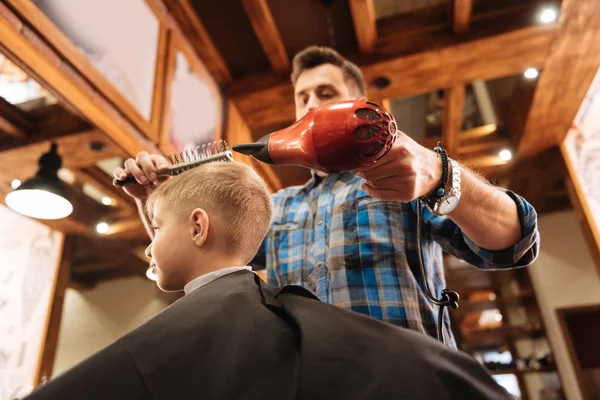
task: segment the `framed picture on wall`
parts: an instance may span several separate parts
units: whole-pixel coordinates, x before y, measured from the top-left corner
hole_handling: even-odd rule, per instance
[[[599,69],[589,89],[570,130],[566,138],[560,147],[567,167],[572,184],[572,188],[584,220],[584,231],[589,241],[590,248],[600,273],[600,71]]]
[[[156,94],[160,92],[155,86],[162,81],[160,58],[164,55],[161,46],[166,46],[166,29],[150,3],[144,0],[104,0],[100,1],[84,0],[77,1],[67,0],[22,0],[16,4],[21,12],[59,52],[105,96],[139,128],[150,137],[157,140],[160,114],[155,112],[154,102],[158,101]]]
[[[165,108],[161,138],[161,149],[166,152],[178,151],[221,139],[222,135],[223,98],[218,86],[205,67],[192,51],[185,46],[174,34],[170,41],[166,71],[166,89],[164,98]]]

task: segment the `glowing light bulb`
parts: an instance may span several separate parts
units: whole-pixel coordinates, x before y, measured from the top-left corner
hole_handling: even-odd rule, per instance
[[[498,155],[499,155],[500,159],[504,161],[508,161],[512,159],[512,153],[510,150],[506,149],[502,150],[501,150]]]
[[[544,8],[539,15],[539,21],[544,24],[548,24],[553,22],[556,21],[558,14],[555,8],[553,8],[547,7],[549,8]]]
[[[96,231],[101,234],[108,232],[109,226],[107,223],[103,222],[96,224]]]
[[[109,206],[113,204],[113,199],[109,197],[105,196],[103,196],[101,201],[103,205]]]
[[[538,70],[534,68],[528,68],[524,73],[525,78],[530,79],[535,79],[539,74]]]

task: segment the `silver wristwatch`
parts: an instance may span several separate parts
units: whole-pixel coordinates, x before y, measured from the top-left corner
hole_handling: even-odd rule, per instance
[[[432,211],[439,215],[446,215],[455,209],[459,202],[461,196],[461,192],[460,188],[461,184],[461,179],[460,166],[456,161],[449,159],[452,172],[451,187],[443,196],[435,201]]]

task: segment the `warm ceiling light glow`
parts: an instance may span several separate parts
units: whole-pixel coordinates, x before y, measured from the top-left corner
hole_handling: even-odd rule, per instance
[[[558,14],[556,9],[554,8],[548,7],[543,9],[539,15],[539,19],[541,23],[546,24],[552,23],[552,22],[556,21]]]
[[[512,153],[510,150],[506,149],[499,151],[499,156],[501,160],[506,161],[508,161],[512,159]]]
[[[101,234],[108,232],[109,226],[107,223],[103,222],[96,224],[96,231]]]
[[[109,197],[105,196],[101,199],[103,205],[109,206],[113,204],[113,199]]]
[[[45,190],[33,189],[27,189],[25,190],[16,190],[8,194],[5,199],[6,203],[10,208],[19,213],[30,217],[44,219],[58,219],[63,218],[71,214],[73,208],[70,202],[61,196]]]
[[[489,296],[489,300],[492,301],[496,300],[497,297],[495,293],[491,293]]]
[[[21,181],[17,179],[15,179],[11,181],[11,186],[13,189],[17,189],[21,184]]]
[[[146,272],[146,277],[151,280],[154,281],[158,280],[157,279],[157,277],[154,271],[154,267],[150,265]]]
[[[498,322],[502,321],[503,318],[501,314],[499,313],[495,315],[494,319]]]
[[[56,143],[52,143],[49,152],[42,154],[38,161],[39,169],[35,176],[21,183],[11,192],[6,196],[5,200],[8,207],[19,213],[30,217],[44,219],[58,219],[66,217],[73,211],[73,207],[69,200],[69,194],[67,190],[59,180],[57,172],[62,164],[61,157],[58,155]],[[10,183],[14,186],[17,182]]]
[[[525,78],[530,79],[534,79],[538,77],[539,73],[537,69],[533,68],[528,68],[524,73]]]

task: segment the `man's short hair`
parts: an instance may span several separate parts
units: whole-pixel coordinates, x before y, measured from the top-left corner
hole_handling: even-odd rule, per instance
[[[188,219],[195,208],[203,208],[210,217],[217,216],[221,222],[226,238],[226,244],[230,253],[252,259],[257,252],[270,227],[272,215],[272,205],[270,197],[262,180],[250,167],[238,162],[212,162],[189,170],[172,178],[158,187],[149,197],[146,203],[146,211],[151,218],[155,202],[159,200],[171,211],[183,220]]]
[[[316,46],[310,46],[299,52],[293,57],[291,78],[292,84],[295,86],[300,75],[304,70],[311,69],[324,64],[331,64],[341,68],[344,74],[346,84],[360,96],[366,96],[366,87],[363,75],[361,71],[357,65],[349,61],[332,48]]]

